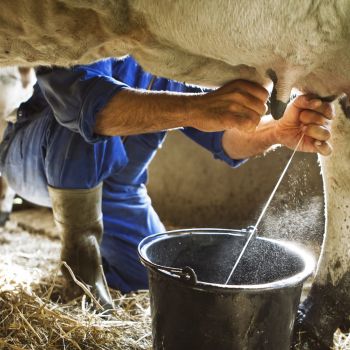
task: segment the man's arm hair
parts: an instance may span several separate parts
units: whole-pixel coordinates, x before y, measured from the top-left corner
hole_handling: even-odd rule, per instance
[[[128,135],[151,132],[180,127],[193,127],[202,131],[221,131],[235,127],[244,130],[254,130],[258,124],[262,115],[266,112],[266,101],[269,93],[262,87],[254,83],[241,80],[235,80],[214,91],[207,93],[184,93],[138,90],[130,88],[125,88],[116,93],[98,114],[94,130],[96,134],[109,136]]]
[[[192,96],[197,94],[178,93],[170,92],[157,92],[153,91],[139,90],[128,88],[118,92],[98,114],[94,130],[97,134],[110,136],[121,135],[129,135],[152,132],[179,127],[190,126],[194,111],[188,97]]]

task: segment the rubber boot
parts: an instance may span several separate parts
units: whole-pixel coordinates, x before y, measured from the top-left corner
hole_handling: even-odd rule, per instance
[[[102,262],[99,245],[102,238],[103,230],[102,212],[101,208],[102,194],[102,184],[92,189],[60,189],[49,187],[49,192],[52,204],[54,218],[61,234],[62,243],[61,258],[64,261],[70,266],[74,273],[76,278],[88,285],[93,295],[98,299],[100,304],[107,310],[113,308],[113,302],[105,285],[102,273]],[[75,283],[66,267],[62,266],[62,271],[67,281],[67,295],[72,298],[82,294],[82,289]]]

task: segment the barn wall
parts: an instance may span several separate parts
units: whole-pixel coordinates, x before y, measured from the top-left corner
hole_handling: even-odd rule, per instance
[[[238,228],[253,224],[257,218],[263,205],[266,201],[289,157],[291,152],[282,148],[270,153],[266,156],[253,159],[237,169],[232,169],[227,166],[222,161],[214,160],[211,154],[197,145],[177,131],[170,133],[163,147],[159,152],[150,169],[149,191],[156,209],[162,219],[166,223],[179,227],[205,227]],[[305,154],[297,154],[286,177],[281,185],[261,226],[260,235],[290,239],[303,242],[314,241],[320,243],[323,232],[324,219],[322,185],[319,166],[315,155]]]

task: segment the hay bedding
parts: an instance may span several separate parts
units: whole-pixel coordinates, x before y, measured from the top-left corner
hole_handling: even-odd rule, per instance
[[[109,320],[105,320],[97,314],[81,306],[81,300],[76,300],[72,303],[63,305],[50,301],[41,295],[43,287],[28,293],[24,288],[19,287],[14,290],[0,293],[0,316],[1,320],[0,331],[1,336],[0,343],[0,349],[151,349],[150,343],[149,322],[147,311],[148,298],[147,293],[135,294],[124,298],[117,294],[113,295],[117,305],[117,311]],[[46,289],[43,294],[46,295]]]
[[[149,303],[149,297],[146,291],[124,295],[116,291],[111,291],[116,307],[115,312],[109,317],[102,314],[88,302],[86,297],[79,298],[67,303],[62,303],[63,287],[63,280],[58,267],[60,244],[59,239],[53,225],[50,212],[43,209],[14,213],[12,220],[0,231],[0,349],[53,349],[120,349],[124,350],[135,349],[151,349],[151,337]]]
[[[76,349],[151,350],[151,336],[149,302],[149,297],[146,291],[124,295],[116,291],[111,291],[116,307],[114,314],[108,317],[102,314],[87,302],[86,297],[79,298],[67,303],[62,303],[63,287],[63,281],[60,275],[58,266],[60,245],[59,238],[53,224],[50,211],[43,209],[36,209],[14,213],[4,229],[0,229],[0,349],[11,350],[34,349],[32,350]],[[334,342],[334,350],[350,350],[350,335],[345,335],[338,331],[335,335]]]

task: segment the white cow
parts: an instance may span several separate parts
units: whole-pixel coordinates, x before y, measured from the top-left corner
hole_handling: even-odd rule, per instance
[[[7,123],[4,121],[14,121],[17,117],[15,112],[21,103],[29,99],[33,92],[33,87],[36,81],[35,73],[33,68],[15,67],[0,67],[0,118],[1,134],[2,136],[3,127]]]
[[[22,102],[24,102],[30,98],[33,92],[33,87],[36,81],[35,73],[33,68],[21,67],[0,67],[0,139],[1,141],[8,121],[13,122],[16,120],[16,110]],[[8,184],[6,178],[0,175],[0,226],[4,225],[12,209],[15,193]]]
[[[265,84],[273,80],[272,109],[274,115],[280,116],[293,87],[305,92],[331,99],[343,93],[350,94],[350,2],[346,0],[179,0],[41,0],[2,0],[0,15],[0,64],[49,64],[64,65],[88,62],[102,57],[119,56],[129,53],[133,54],[146,70],[158,75],[205,86],[217,86],[236,78],[244,78]],[[322,164],[327,196],[327,234],[317,278],[309,298],[304,305],[306,312],[305,324],[327,343],[334,329],[340,322],[340,318],[350,314],[349,282],[350,260],[348,254],[347,235],[349,176],[347,169],[349,154],[349,142],[347,138],[350,121],[339,118],[336,122],[334,137],[335,154]],[[346,100],[344,111],[350,114]],[[333,314],[332,307],[339,306]]]
[[[350,53],[348,49],[350,38],[350,3],[346,0],[262,0],[242,1],[231,0],[205,1],[167,0],[160,1],[150,0],[44,0],[39,2],[35,0],[3,0],[1,5],[0,22],[0,64],[48,64],[65,65],[86,62],[103,57],[120,56],[130,53],[149,71],[155,74],[191,83],[210,86],[218,86],[235,78],[245,78],[266,84],[271,78],[276,84],[276,99],[284,103],[288,100],[292,86],[325,97],[350,91]]]

